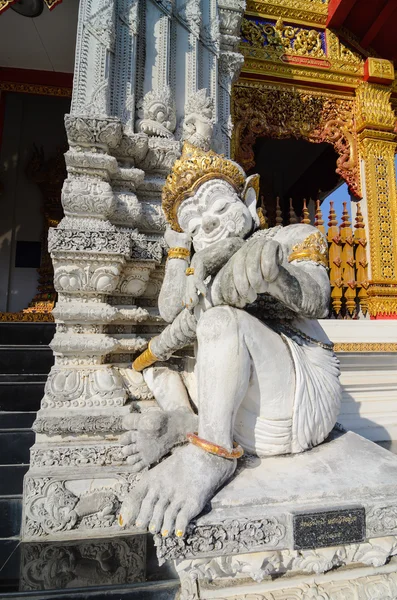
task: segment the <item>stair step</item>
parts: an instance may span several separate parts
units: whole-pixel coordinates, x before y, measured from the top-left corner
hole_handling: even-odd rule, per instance
[[[29,463],[30,455],[29,451],[34,442],[35,433],[30,430],[22,430],[20,431],[2,432],[0,435],[0,465],[8,465],[27,464]]]
[[[16,537],[20,535],[22,512],[22,497],[11,497],[9,498],[0,498],[0,512],[1,516],[0,523],[0,538],[7,538]]]
[[[25,592],[3,593],[1,597],[4,600],[24,600],[28,599],[45,600],[174,600],[177,596],[180,586],[179,582],[175,581],[170,582],[150,583],[135,585],[107,587],[87,588],[74,589],[61,591],[61,590],[41,592]]]
[[[23,488],[23,478],[29,467],[29,464],[23,464],[17,465],[11,464],[13,465],[0,465],[0,496],[14,496],[22,494]]]
[[[15,346],[0,346],[0,371],[4,374],[19,374],[32,373],[48,374],[51,368],[54,363],[54,359],[52,351],[48,346]]]
[[[55,332],[55,323],[0,323],[0,345],[48,345],[54,336]]]
[[[9,429],[18,430],[30,430],[34,421],[36,417],[36,412],[0,412],[0,430],[11,430]]]
[[[14,412],[19,411],[39,411],[41,399],[43,398],[45,385],[44,381],[33,381],[29,382],[25,381],[17,382],[0,382],[0,411],[10,411]]]
[[[0,596],[2,600],[7,592],[18,591],[20,572],[19,574],[20,566],[20,540],[11,539],[9,540],[0,540]]]

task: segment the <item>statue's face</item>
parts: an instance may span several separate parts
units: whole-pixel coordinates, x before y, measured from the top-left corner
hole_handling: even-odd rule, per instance
[[[194,248],[197,252],[220,240],[230,237],[243,237],[251,230],[253,223],[252,217],[248,209],[239,197],[231,185],[221,179],[215,179],[201,185],[194,197],[183,202],[178,211],[178,220],[183,231],[191,236]]]

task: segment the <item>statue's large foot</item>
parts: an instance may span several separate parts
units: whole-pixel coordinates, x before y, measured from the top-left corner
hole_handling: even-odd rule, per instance
[[[199,448],[192,445],[188,445],[175,451],[172,455],[155,467],[144,474],[132,491],[130,496],[122,505],[118,522],[122,526],[135,525],[140,528],[148,528],[153,533],[161,532],[165,536],[174,532],[179,537],[183,536],[190,521],[202,511],[206,503],[212,498],[219,487],[229,479],[236,469],[236,460],[230,460],[210,454]]]
[[[123,452],[126,457],[126,462],[132,466],[132,471],[137,472],[157,462],[164,456],[177,444],[186,441],[186,434],[197,429],[197,415],[190,411],[183,409],[167,412],[160,410],[154,410],[143,414],[133,413],[125,418],[123,423],[125,428],[130,430],[121,437],[120,441],[124,446]]]

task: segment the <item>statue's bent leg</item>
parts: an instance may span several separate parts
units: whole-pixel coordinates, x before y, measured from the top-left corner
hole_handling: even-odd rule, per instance
[[[124,445],[123,454],[127,457],[126,462],[132,466],[132,471],[137,472],[157,462],[171,450],[175,445],[184,441],[188,432],[197,429],[197,416],[193,412],[185,386],[179,372],[167,366],[157,366],[145,369],[144,378],[149,388],[152,392],[161,410],[152,410],[142,414],[133,413],[125,418],[123,423],[128,432],[122,436],[120,441]]]
[[[189,522],[201,512],[208,500],[212,498],[218,488],[230,478],[236,467],[236,460],[223,458],[206,452],[201,448],[191,445],[187,445],[177,450],[169,457],[144,475],[132,492],[130,500],[124,503],[121,512],[122,522],[127,524],[136,521],[136,525],[143,528],[148,527],[153,532],[163,531],[164,536],[173,531],[179,536],[183,535]],[[239,329],[238,310],[227,307],[217,307],[211,309],[202,315],[197,331],[198,351],[197,364],[198,386],[199,436],[231,450],[233,423],[239,405],[246,393],[249,383],[251,367],[250,356]],[[232,363],[232,367],[227,367],[228,362]]]
[[[196,371],[198,382],[199,398],[199,425],[198,436],[231,450],[233,445],[233,431],[236,413],[248,390],[251,372],[251,358],[244,337],[244,330],[241,326],[240,314],[245,314],[241,310],[225,306],[218,306],[207,311],[200,319],[197,332],[198,349]]]
[[[293,361],[287,345],[278,333],[243,310],[226,307],[218,307],[207,312],[200,322],[198,334],[199,350],[196,369],[200,394],[199,417],[199,436],[231,449],[232,437],[248,452],[260,455],[278,454],[290,452],[291,438],[291,427],[295,388],[295,374]]]

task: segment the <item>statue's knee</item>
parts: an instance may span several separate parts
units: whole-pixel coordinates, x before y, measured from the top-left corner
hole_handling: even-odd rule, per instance
[[[197,332],[197,336],[199,343],[200,340],[207,341],[215,340],[229,332],[236,330],[234,316],[231,308],[220,306],[209,309],[201,315],[198,325]]]

